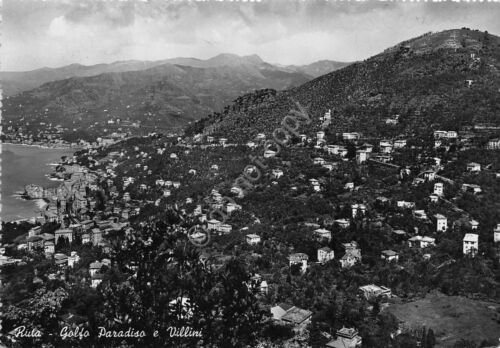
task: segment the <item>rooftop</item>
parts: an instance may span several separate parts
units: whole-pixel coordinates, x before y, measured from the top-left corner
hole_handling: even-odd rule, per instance
[[[304,253],[295,253],[290,255],[289,254],[289,259],[292,260],[308,260],[308,255]]]
[[[477,234],[468,233],[464,235],[463,241],[472,242],[478,242],[478,239],[479,235]]]
[[[306,320],[311,317],[312,313],[311,311],[306,310],[295,307],[294,307],[287,311],[287,312],[281,319],[284,321],[290,322],[294,324],[300,324]]]

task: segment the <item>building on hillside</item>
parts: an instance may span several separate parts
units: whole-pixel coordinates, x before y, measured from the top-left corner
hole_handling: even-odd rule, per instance
[[[60,253],[56,253],[54,256],[54,261],[57,266],[64,268],[66,267],[67,263],[68,256],[64,254]]]
[[[317,258],[319,263],[323,264],[329,261],[334,259],[334,251],[328,247],[324,247],[317,250]]]
[[[336,219],[335,222],[340,228],[344,229],[349,227],[350,225],[350,221],[346,219]]]
[[[344,185],[344,189],[347,190],[351,191],[354,190],[354,182],[348,182]]]
[[[364,143],[362,146],[363,149],[368,153],[372,153],[373,151],[374,146],[373,145],[368,143]]]
[[[433,181],[435,180],[436,172],[432,170],[427,170],[423,172],[423,176],[425,180],[429,181]]]
[[[368,152],[365,150],[357,150],[356,153],[356,160],[357,164],[362,164],[366,162],[368,158]]]
[[[98,228],[93,228],[91,231],[92,240],[92,244],[95,246],[97,246],[103,239],[103,232]]]
[[[231,202],[229,202],[225,207],[226,212],[229,214],[230,214],[235,211],[241,209],[241,206],[235,203]]]
[[[448,227],[447,222],[447,218],[441,214],[435,214],[434,217],[436,221],[436,232],[442,232],[446,231]]]
[[[469,224],[471,228],[472,231],[473,229],[473,231],[478,229],[479,223],[479,222],[473,219],[469,221]]]
[[[387,261],[398,261],[399,257],[398,253],[392,250],[383,250],[381,253],[381,258]]]
[[[390,154],[393,150],[393,146],[391,142],[386,140],[381,140],[379,144],[380,152],[384,154]]]
[[[469,163],[468,163],[466,168],[468,172],[480,172],[481,170],[481,165],[479,163],[471,162]]]
[[[463,192],[467,192],[475,194],[478,194],[482,192],[482,190],[480,186],[475,184],[462,184],[462,186],[461,188]]]
[[[352,217],[354,218],[358,216],[364,216],[366,213],[366,206],[363,204],[353,204],[351,205]]]
[[[76,263],[78,263],[80,260],[80,258],[76,251],[72,251],[70,254],[70,255],[67,260],[67,263],[68,267],[74,267]]]
[[[82,244],[91,243],[92,239],[91,240],[91,235],[89,233],[86,233],[82,234]]]
[[[259,235],[255,234],[250,234],[246,235],[246,243],[250,245],[254,245],[260,243],[261,241],[261,239]]]
[[[313,159],[313,163],[316,165],[321,165],[325,164],[326,161],[322,158],[321,157],[317,157]]]
[[[446,139],[455,139],[458,137],[458,133],[455,131],[446,131],[436,130],[438,131],[434,131],[434,138],[437,139],[445,138]]]
[[[283,176],[284,173],[283,172],[281,169],[273,169],[272,171],[272,175],[274,179],[278,179]]]
[[[292,305],[283,303],[271,308],[271,313],[275,321],[283,325],[291,326],[295,332],[301,332],[310,324],[312,316],[312,312],[296,307]]]
[[[232,230],[232,226],[229,224],[220,224],[217,229],[218,232],[223,234],[227,234],[231,232]]]
[[[218,229],[221,224],[221,222],[215,219],[212,219],[207,221],[207,226],[208,230],[218,230]]]
[[[359,249],[357,242],[353,241],[349,243],[343,243],[342,245],[345,250],[345,254],[343,256],[340,260],[341,266],[343,268],[347,268],[351,267],[357,263],[361,261],[361,249]]]
[[[477,255],[478,249],[478,240],[479,234],[468,233],[464,235],[463,242],[463,254],[467,256],[475,257]]]
[[[413,215],[416,219],[425,221],[428,220],[428,217],[425,211],[423,210],[414,210],[413,213]]]
[[[413,237],[408,240],[409,246],[411,248],[419,248],[421,249],[433,246],[435,245],[435,239],[427,236],[422,236],[418,235]]]
[[[488,142],[486,146],[487,149],[494,150],[500,149],[500,138],[496,138],[488,140]]]
[[[328,121],[331,120],[331,109],[330,109],[324,114],[323,119],[324,121]]]
[[[308,260],[309,258],[307,254],[303,253],[295,253],[290,255],[289,254],[288,260],[289,258],[289,265],[290,267],[294,265],[300,265],[301,267],[301,272],[303,273],[307,270],[308,264]]]
[[[51,241],[45,241],[44,244],[44,252],[46,256],[51,255],[55,253],[55,246],[53,242]]]
[[[394,142],[394,148],[400,149],[405,147],[407,144],[407,140],[405,139],[399,139]]]
[[[34,236],[29,237],[26,239],[28,248],[29,251],[33,251],[39,248],[44,248],[44,238],[38,235],[34,235]]]
[[[327,348],[358,348],[362,346],[362,339],[359,335],[357,330],[353,328],[346,328],[344,327],[336,332],[336,339],[329,341],[326,345]]]
[[[35,227],[30,229],[28,233],[28,237],[33,237],[31,236],[39,235],[41,232],[41,226],[37,226]]]
[[[55,243],[57,246],[58,239],[62,237],[63,237],[67,238],[70,243],[73,241],[73,230],[71,229],[60,229],[55,231]]]
[[[369,300],[380,297],[390,298],[392,295],[392,291],[388,288],[383,286],[379,286],[372,284],[368,284],[370,285],[361,286],[359,289],[362,295],[368,300]]]
[[[98,273],[101,269],[103,265],[101,262],[95,261],[96,262],[92,262],[89,266],[89,273],[91,277]]]
[[[415,202],[409,201],[399,200],[401,201],[397,201],[397,207],[403,209],[414,209],[415,207]]]
[[[494,243],[496,243],[500,242],[500,222],[496,227],[493,232],[494,232]]]
[[[91,276],[91,287],[95,289],[96,288],[101,284],[103,279],[103,275],[99,273],[97,273]]]
[[[321,191],[321,186],[318,180],[313,178],[309,180],[312,186],[314,191],[318,192]]]
[[[277,152],[269,149],[264,152],[264,158],[271,158],[276,156]]]
[[[434,188],[433,193],[439,196],[442,196],[444,193],[444,184],[439,182],[434,184]]]
[[[247,283],[247,286],[250,288],[252,284],[256,285],[259,292],[259,293],[263,294],[267,294],[268,292],[268,285],[267,281],[261,279],[263,278],[258,274],[254,274],[250,279],[251,279],[251,283]]]
[[[326,229],[322,228],[314,231],[314,234],[317,239],[321,241],[321,240],[326,239],[329,241],[331,241],[332,236],[331,231],[330,231]]]
[[[343,140],[356,140],[360,139],[361,136],[360,133],[354,132],[344,132],[346,133],[342,133],[342,136]]]

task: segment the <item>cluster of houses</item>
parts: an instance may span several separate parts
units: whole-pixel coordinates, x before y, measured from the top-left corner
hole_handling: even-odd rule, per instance
[[[53,233],[41,233],[41,227],[31,229],[25,240],[19,240],[16,248],[31,251],[42,250],[47,258],[52,258],[59,267],[74,267],[81,258],[72,250],[69,255],[56,252],[56,247],[62,238],[72,244],[76,238],[81,238],[82,242],[110,249],[105,237],[111,232],[127,229],[129,218],[140,211],[141,204],[132,200],[129,192],[124,192],[121,199],[115,186],[116,170],[118,159],[131,159],[124,151],[109,153],[107,157],[97,162],[91,157],[98,152],[91,148],[89,155],[90,167],[104,163],[105,168],[92,173],[86,168],[74,164],[62,166],[64,181],[57,189],[50,191],[30,186],[30,194],[37,198],[49,198],[50,203],[44,213],[44,222],[58,222],[64,225]],[[243,208],[233,201],[227,202],[216,188],[204,200],[204,207],[198,203],[190,215],[210,232],[220,234],[230,234],[234,227],[224,219],[215,219],[207,211],[221,211],[226,217]],[[380,140],[376,146],[361,141],[363,135],[355,131],[340,133],[343,142],[356,145],[356,163],[363,164],[370,160],[386,163],[392,162],[392,152],[409,146],[403,137]],[[311,321],[312,312],[284,303],[271,307],[272,318],[278,323],[292,326],[295,332],[302,332]],[[398,211],[411,210],[414,218],[420,221],[432,221],[436,233],[444,233],[449,229],[447,217],[442,214],[433,214],[430,220],[425,210],[417,209],[414,201],[396,200]],[[436,172],[440,165],[440,159],[435,157],[435,167],[421,173],[415,180],[415,184],[435,182],[428,201],[435,203],[444,198],[446,178],[439,177]],[[356,329],[344,327],[336,332],[336,337],[327,343],[326,347],[360,347],[362,340]],[[338,260],[342,268],[351,268],[362,261],[361,249],[356,241],[341,244],[344,252]],[[472,257],[477,255],[479,248],[479,235],[473,232],[478,229],[479,222],[470,219],[470,233],[466,233],[463,239],[463,254]],[[315,148],[343,158],[348,155],[348,146],[327,143],[325,131],[317,131]],[[105,184],[113,198],[107,202],[102,216],[91,214],[98,202],[88,193],[98,189],[99,184]],[[91,262],[88,271],[91,285],[94,289],[102,282],[105,268],[111,265],[109,258]],[[359,294],[368,300],[379,297],[389,298],[393,295],[390,288],[373,284],[369,284],[359,288]],[[410,248],[426,249],[435,246],[435,238],[417,234],[406,240]],[[293,253],[288,256],[289,267],[297,267],[302,274],[307,271],[310,256],[304,253]],[[350,215],[353,220],[362,219],[370,214],[368,210],[369,203],[360,200],[350,204]],[[171,190],[181,187],[180,181],[157,178],[154,187],[163,191],[163,197],[171,197]],[[135,159],[141,161],[134,166],[151,176],[152,171],[144,162],[152,156],[135,146]],[[447,141],[459,138],[456,131],[434,131],[435,147],[441,146]],[[320,265],[335,260],[335,253],[330,247],[324,246],[317,249],[317,260]],[[315,239],[321,242],[332,240],[332,231],[318,226],[312,233]],[[387,262],[399,262],[399,252],[388,249],[381,251],[380,258]],[[256,273],[250,280],[257,285],[261,294],[268,293],[268,282]],[[204,139],[212,146],[230,146],[227,138],[208,135]],[[312,162],[331,171],[339,165],[318,156]],[[254,233],[248,233],[243,240],[252,247],[262,243],[262,237]],[[265,134],[260,133],[245,145],[254,148],[266,140]],[[462,192],[481,193],[481,187],[473,184],[462,184]],[[352,220],[340,217],[332,222],[342,229],[349,228]],[[137,177],[125,176],[121,181],[123,191],[137,181]],[[316,193],[322,190],[322,180],[312,178],[308,182]],[[470,162],[465,169],[472,174],[482,171],[481,164]],[[278,180],[285,174],[281,168],[275,168],[270,172],[273,179]],[[99,138],[98,146],[106,146],[114,142],[117,138]],[[487,148],[500,149],[500,140],[490,139]],[[266,158],[276,157],[277,152],[267,148],[263,155]],[[385,120],[389,126],[399,123],[399,115]],[[231,192],[241,198],[244,194],[241,188],[233,186]],[[166,153],[171,162],[179,161],[179,153]],[[331,109],[320,119],[327,125],[331,120]],[[500,223],[494,231],[494,242],[500,242]],[[355,191],[354,182],[347,182],[344,189]],[[401,168],[400,176],[410,175],[410,168]],[[384,197],[378,197],[377,202],[386,206],[389,200]],[[202,232],[191,235],[191,239],[204,238]],[[301,133],[300,138],[302,142],[314,141]],[[144,191],[151,188],[141,182],[138,189]],[[396,236],[406,236],[406,231],[394,230]],[[209,170],[217,174],[219,167],[214,163]],[[157,154],[163,155],[167,148],[157,148]],[[69,214],[73,221],[68,225],[64,223]],[[185,204],[197,203],[191,198],[186,198]],[[203,137],[197,134],[194,142],[201,142]],[[197,175],[196,170],[190,168],[188,175]],[[188,300],[181,298],[182,305]]]
[[[128,223],[118,223],[112,220],[88,220],[68,225],[70,226],[59,228],[53,233],[41,233],[41,227],[39,226],[32,228],[25,239],[22,238],[17,241],[17,249],[21,250],[25,249],[29,251],[33,251],[40,249],[44,251],[46,257],[50,257],[54,255],[55,251],[55,247],[61,238],[71,244],[77,236],[83,244],[89,243],[95,246],[99,246],[105,248],[109,247],[107,241],[102,237],[113,231],[121,231]]]

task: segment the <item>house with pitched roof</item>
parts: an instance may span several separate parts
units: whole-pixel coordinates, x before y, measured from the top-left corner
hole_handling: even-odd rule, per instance
[[[392,294],[392,290],[388,288],[383,286],[378,286],[374,284],[368,284],[370,285],[361,286],[359,289],[362,294],[365,298],[369,300],[375,298],[381,297],[390,298]]]
[[[327,348],[356,348],[361,347],[362,343],[362,339],[359,335],[357,329],[351,328],[341,327],[343,328],[336,332],[336,339],[329,341],[326,345]]]
[[[334,251],[328,247],[324,247],[317,250],[317,258],[319,263],[323,264],[329,261],[334,259]]]
[[[329,241],[331,241],[332,236],[331,231],[327,230],[328,229],[320,228],[322,229],[317,229],[314,231],[314,235],[317,239],[321,241],[321,240],[325,239]]]
[[[500,242],[500,222],[493,231],[494,237],[494,242],[496,243]]]
[[[254,245],[260,243],[261,239],[259,235],[253,234],[250,234],[246,235],[246,240],[247,244],[252,245]]]
[[[358,246],[357,242],[353,241],[349,243],[343,243],[342,246],[343,246],[345,250],[345,254],[343,256],[340,260],[340,261],[342,268],[348,268],[361,261],[361,251]]]
[[[396,252],[392,250],[383,250],[381,253],[381,257],[382,259],[390,262],[391,261],[395,261],[397,262],[399,258],[399,254]]]
[[[271,308],[271,313],[274,320],[279,323],[285,325],[291,326],[295,332],[300,332],[304,330],[311,321],[312,316],[312,312],[307,310],[302,309],[285,303],[281,303],[276,306]]]
[[[307,254],[303,253],[296,253],[289,255],[288,260],[289,258],[289,266],[297,265],[297,264],[301,266],[301,272],[304,273],[307,269],[309,256]]]
[[[427,236],[422,236],[418,235],[413,237],[408,240],[409,246],[411,248],[421,248],[421,249],[435,245],[435,239]]]
[[[477,255],[478,249],[478,240],[479,236],[478,234],[470,233],[466,233],[463,239],[463,254],[467,256],[475,257]]]

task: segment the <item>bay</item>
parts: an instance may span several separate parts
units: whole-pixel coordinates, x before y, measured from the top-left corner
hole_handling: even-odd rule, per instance
[[[51,181],[44,175],[51,173],[55,168],[49,164],[59,162],[62,156],[70,156],[78,149],[49,149],[31,146],[12,144],[1,144],[2,148],[1,157],[1,205],[0,216],[3,221],[9,221],[27,219],[36,216],[37,207],[34,201],[28,201],[15,197],[16,193],[24,191],[24,186],[30,184],[42,185],[46,187],[53,187],[58,186],[61,182]]]

